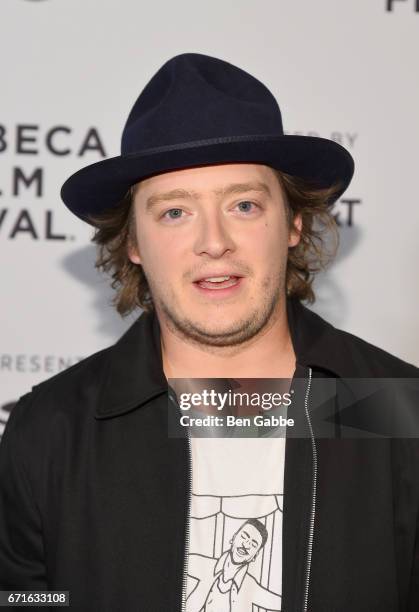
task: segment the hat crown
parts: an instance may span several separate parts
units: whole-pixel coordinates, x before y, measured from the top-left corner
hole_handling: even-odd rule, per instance
[[[217,138],[236,137],[252,135],[283,135],[283,130],[281,114],[277,101],[267,87],[257,79],[245,71],[223,60],[198,53],[184,53],[176,56],[167,61],[154,75],[141,92],[130,112],[123,131],[120,151],[123,156],[137,154],[149,149]]]
[[[276,100],[267,87],[252,75],[224,60],[196,53],[185,53],[171,58],[156,72],[141,92],[130,112],[122,134],[121,155],[97,162],[79,170],[67,179],[61,190],[62,199],[68,208],[80,218],[94,225],[88,216],[102,213],[116,206],[124,199],[132,185],[158,174],[186,168],[233,163],[262,164],[305,179],[319,187],[331,187],[339,180],[340,186],[328,200],[330,206],[343,193],[349,184],[354,171],[354,161],[349,152],[336,142],[319,137],[284,134],[280,109]]]

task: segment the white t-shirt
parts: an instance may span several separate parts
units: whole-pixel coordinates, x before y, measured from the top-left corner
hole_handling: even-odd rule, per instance
[[[277,437],[255,438],[199,438],[191,438],[192,458],[192,501],[189,521],[190,533],[187,577],[186,612],[263,612],[281,609],[282,570],[282,532],[283,488],[286,438]]]

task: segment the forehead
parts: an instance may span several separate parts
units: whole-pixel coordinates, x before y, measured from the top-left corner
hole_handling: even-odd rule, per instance
[[[279,185],[274,170],[266,165],[260,164],[235,163],[233,164],[220,164],[170,171],[142,180],[134,186],[134,196],[144,203],[150,196],[154,198],[175,190],[184,190],[185,195],[198,199],[206,195],[223,196],[232,185],[238,185],[236,191],[243,190],[247,185],[250,189],[254,187],[270,195]]]
[[[246,524],[241,528],[239,533],[241,533],[245,532],[250,536],[253,538],[258,537],[260,538],[258,539],[262,539],[262,536],[260,532],[255,526],[250,524]]]

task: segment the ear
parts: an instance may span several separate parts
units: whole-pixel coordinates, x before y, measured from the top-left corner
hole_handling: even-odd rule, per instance
[[[299,212],[294,218],[292,224],[289,234],[288,243],[288,247],[292,247],[296,246],[299,242],[302,229],[302,217]]]
[[[131,262],[135,264],[140,265],[142,264],[142,259],[140,255],[139,251],[136,245],[131,242],[133,241],[129,241],[127,247],[127,254]]]

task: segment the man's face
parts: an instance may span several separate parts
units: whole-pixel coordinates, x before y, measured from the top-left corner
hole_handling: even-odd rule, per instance
[[[279,301],[285,297],[285,277],[288,247],[298,243],[299,238],[297,230],[289,232],[284,201],[281,188],[273,170],[264,164],[239,164],[212,165],[169,172],[146,179],[137,184],[134,199],[137,245],[132,245],[128,250],[131,261],[142,266],[149,285],[159,320],[188,340],[211,346],[234,346],[250,339],[263,329],[277,310]],[[234,277],[221,284],[209,281],[203,283],[198,280],[224,276]]]
[[[262,536],[258,529],[251,524],[245,524],[235,535],[232,542],[231,551],[231,556],[234,564],[239,564],[248,563],[256,556],[262,545]]]

